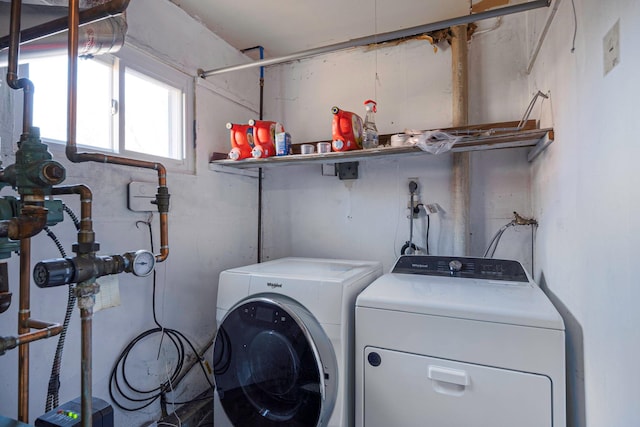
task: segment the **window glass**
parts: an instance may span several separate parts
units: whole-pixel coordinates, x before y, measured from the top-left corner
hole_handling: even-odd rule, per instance
[[[78,64],[78,108],[76,137],[78,145],[93,147],[111,151],[114,151],[114,145],[112,115],[113,87],[112,66],[104,62],[93,60],[80,60]],[[29,77],[34,84],[34,125],[39,127],[41,136],[46,139],[66,143],[67,137],[67,56],[57,56],[32,60],[29,64]]]
[[[186,132],[185,124],[192,116],[193,83],[192,78],[138,50],[125,46],[116,56],[108,55],[78,61],[77,114],[76,142],[78,146],[153,161],[162,161],[169,169],[189,171],[193,168],[193,152],[192,135]],[[34,125],[39,127],[44,141],[65,144],[67,137],[67,55],[30,60],[28,77],[34,82]]]
[[[125,150],[151,154],[158,156],[176,159],[182,159],[182,100],[181,91],[177,89],[130,69],[126,68],[125,79]]]

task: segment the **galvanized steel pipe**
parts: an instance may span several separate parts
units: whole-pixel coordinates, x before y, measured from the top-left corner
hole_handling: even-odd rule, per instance
[[[480,13],[467,15],[423,25],[395,31],[358,38],[343,42],[307,50],[275,58],[256,61],[250,63],[214,69],[208,71],[198,70],[198,76],[204,78],[218,74],[263,66],[268,66],[297,60],[335,51],[372,44],[378,44],[400,39],[409,38],[426,33],[459,25],[463,25],[482,20],[549,6],[552,0],[536,0],[485,11]]]

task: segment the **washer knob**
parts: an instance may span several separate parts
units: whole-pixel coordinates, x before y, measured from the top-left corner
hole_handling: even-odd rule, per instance
[[[449,267],[451,274],[461,271],[462,267],[462,265],[461,261],[457,260],[452,260],[451,262],[450,260]]]
[[[376,352],[372,352],[368,354],[367,359],[370,365],[374,367],[376,367],[380,365],[382,361],[381,358],[380,354]]]

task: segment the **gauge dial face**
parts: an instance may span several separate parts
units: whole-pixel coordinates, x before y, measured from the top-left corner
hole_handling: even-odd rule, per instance
[[[133,262],[132,270],[135,275],[141,277],[148,276],[153,270],[155,266],[155,256],[150,252],[145,250],[141,250],[136,252]]]

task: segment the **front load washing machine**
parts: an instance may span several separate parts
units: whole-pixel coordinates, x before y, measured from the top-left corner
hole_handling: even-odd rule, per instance
[[[565,395],[565,337],[563,320],[541,289],[536,285],[518,262],[492,259],[419,256],[401,256],[390,273],[379,278],[358,296],[356,306],[356,427],[421,426],[456,427],[482,426],[501,427],[562,427],[566,426]]]
[[[216,316],[218,327],[214,347],[214,373],[216,389],[214,400],[214,419],[216,427],[325,427],[347,427],[353,425],[354,365],[353,358],[355,299],[362,290],[382,274],[380,262],[299,258],[284,258],[258,264],[226,270],[220,274]]]

